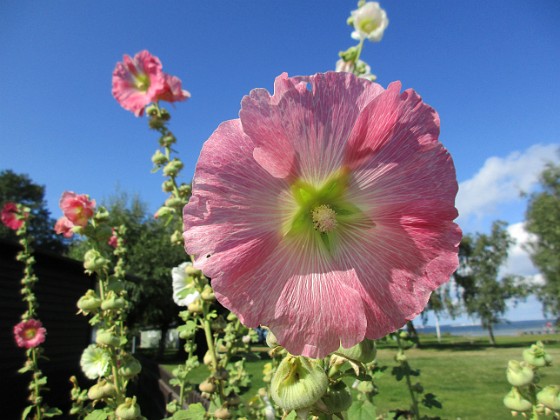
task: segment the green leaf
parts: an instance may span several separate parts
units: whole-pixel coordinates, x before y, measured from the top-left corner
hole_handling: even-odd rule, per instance
[[[376,408],[370,401],[364,400],[366,401],[354,401],[348,411],[348,420],[370,420],[376,418]]]
[[[206,413],[204,406],[200,402],[195,404],[190,404],[187,410],[180,410],[175,413],[172,418],[174,420],[204,420]]]
[[[33,408],[35,407],[34,405],[30,405],[25,408],[22,414],[22,420],[25,420],[28,416]]]
[[[32,366],[31,365],[27,365],[23,367],[18,370],[19,371],[17,372],[21,374],[29,371],[32,370]]]
[[[44,412],[43,416],[49,418],[59,416],[63,414],[63,412],[59,409],[55,407],[50,407]]]
[[[433,408],[433,407],[441,409],[442,408],[442,404],[433,393],[429,393],[425,394],[423,399],[422,402],[423,405],[428,408]]]
[[[296,411],[292,411],[283,419],[288,420],[297,420],[297,415]]]
[[[108,419],[108,413],[103,410],[94,410],[85,417],[84,420],[104,420]]]

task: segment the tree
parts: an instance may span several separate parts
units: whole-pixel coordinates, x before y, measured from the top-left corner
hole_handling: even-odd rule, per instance
[[[449,282],[442,285],[435,290],[431,295],[427,305],[423,312],[421,314],[424,325],[428,319],[428,312],[431,310],[435,318],[436,326],[436,331],[438,342],[441,340],[441,335],[439,325],[439,320],[442,314],[446,314],[453,319],[458,315],[460,308],[456,301],[452,292],[455,288],[455,283],[453,277]]]
[[[483,234],[469,235],[464,235],[459,252],[460,266],[454,275],[456,283],[461,287],[462,300],[468,315],[480,318],[482,327],[488,330],[491,345],[496,345],[493,329],[493,325],[501,321],[503,316],[507,309],[507,301],[511,299],[520,299],[526,297],[529,292],[528,287],[521,282],[518,276],[508,275],[500,279],[500,269],[506,260],[509,248],[514,242],[507,231],[505,222],[497,221],[493,223],[490,235]]]
[[[62,238],[54,233],[54,229],[55,219],[51,218],[46,202],[44,198],[45,192],[45,186],[34,183],[27,174],[18,174],[10,170],[4,170],[0,172],[0,209],[6,203],[11,201],[25,205],[31,209],[31,218],[28,225],[28,230],[29,234],[33,239],[35,247],[52,251],[60,254],[66,250],[67,246]],[[16,237],[14,232],[0,223],[0,237],[10,239],[15,241]]]
[[[526,213],[526,222],[525,227],[527,231],[535,235],[536,239],[527,246],[533,262],[540,271],[544,278],[545,284],[537,290],[537,295],[543,304],[544,315],[550,314],[560,320],[560,165],[549,163],[542,172],[540,180],[542,192],[534,193],[529,197],[528,207]]]

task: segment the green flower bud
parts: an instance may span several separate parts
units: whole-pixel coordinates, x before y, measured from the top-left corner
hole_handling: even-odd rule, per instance
[[[101,305],[101,301],[97,295],[95,291],[90,289],[86,291],[86,293],[77,301],[77,306],[82,312],[86,314],[94,312],[98,310]]]
[[[356,60],[358,53],[358,49],[355,47],[351,47],[344,51],[339,52],[339,56],[346,62],[353,62]]]
[[[96,343],[100,345],[115,347],[118,347],[120,344],[120,339],[110,331],[109,330],[99,329],[96,334]]]
[[[203,361],[203,363],[207,366],[211,366],[213,363],[213,359],[212,355],[210,351],[207,351],[204,356]]]
[[[275,402],[286,411],[305,409],[310,407],[324,395],[327,389],[328,383],[328,379],[326,374],[317,361],[297,356],[288,355],[281,362],[272,379],[271,386],[271,394]]]
[[[395,356],[395,360],[400,363],[403,363],[407,361],[407,357],[403,351],[399,349],[396,355]]]
[[[213,415],[218,419],[227,419],[231,418],[231,415],[229,411],[226,407],[222,407],[215,410]]]
[[[222,316],[218,316],[218,317],[212,320],[211,323],[211,327],[212,331],[217,332],[223,332],[226,327],[227,323],[226,322]]]
[[[145,110],[147,115],[151,117],[157,116],[157,106],[153,104],[151,104],[147,106]]]
[[[136,402],[136,396],[131,398],[126,398],[124,403],[120,404],[117,408],[115,412],[118,420],[135,420],[141,418],[141,412],[140,408]]]
[[[160,166],[158,165],[163,165],[167,163],[168,162],[168,158],[158,149],[153,155],[151,159],[154,164]]]
[[[175,214],[175,209],[169,207],[163,206],[156,211],[156,212],[154,216],[156,218],[164,217]]]
[[[352,403],[352,398],[350,393],[345,383],[340,381],[332,385],[328,388],[326,393],[321,399],[327,409],[327,412],[330,414],[339,413],[348,410]]]
[[[201,297],[204,301],[211,302],[215,300],[215,296],[213,291],[211,287],[209,285],[205,285],[205,286],[201,294]]]
[[[507,375],[507,379],[509,383],[513,386],[524,386],[529,384],[533,381],[534,375],[533,369],[523,362],[519,362],[515,360],[511,360],[508,362]]]
[[[137,359],[130,355],[126,355],[122,361],[119,371],[120,374],[127,379],[131,378],[139,374],[142,368],[140,363]]]
[[[173,191],[174,187],[174,185],[172,181],[170,180],[166,180],[162,185],[162,190],[165,192],[169,192]]]
[[[151,118],[150,119],[148,123],[150,128],[153,129],[157,130],[163,128],[164,126],[164,121],[161,119],[156,115]]]
[[[112,383],[105,380],[100,380],[97,384],[93,385],[88,391],[88,398],[92,400],[97,400],[111,397],[116,395],[116,389]]]
[[[273,348],[279,345],[279,344],[275,336],[272,332],[271,330],[268,330],[266,337],[266,341],[267,345],[271,348]]]
[[[116,295],[114,291],[109,291],[106,297],[101,304],[101,308],[104,310],[117,310],[122,309],[126,306],[126,302],[123,298]]]
[[[107,269],[109,265],[109,261],[105,258],[96,250],[90,249],[85,253],[84,258],[84,267],[88,272],[92,272],[103,271]]]
[[[374,360],[376,355],[376,349],[374,340],[366,339],[358,344],[350,348],[346,349],[341,347],[337,350],[336,354],[341,355],[351,360],[358,362],[364,363],[368,363]]]
[[[168,147],[175,143],[176,143],[176,139],[174,135],[170,133],[165,134],[167,135],[162,136],[159,140],[159,142],[162,147]]]
[[[515,411],[527,411],[532,409],[532,403],[522,397],[518,390],[514,387],[504,398],[503,401],[504,405],[509,409]]]
[[[177,175],[179,171],[183,168],[183,164],[180,160],[176,159],[174,159],[168,163],[163,169],[163,173],[165,177],[166,176],[173,177]]]
[[[104,207],[100,207],[94,216],[94,220],[97,222],[104,222],[108,221],[109,217],[109,213]]]
[[[535,344],[532,344],[530,348],[523,351],[523,357],[526,362],[531,365],[537,367],[542,367],[550,364],[552,360],[550,356],[544,351],[544,345],[540,341]]]
[[[166,109],[162,108],[160,110],[160,118],[164,121],[168,121],[171,117],[169,113]]]
[[[369,381],[360,381],[356,389],[360,392],[365,393],[370,393],[374,391],[374,385]]]
[[[549,408],[556,411],[560,410],[560,387],[556,385],[549,385],[542,389],[537,395],[537,400],[544,405]]]
[[[216,385],[212,382],[207,379],[206,380],[199,384],[199,389],[201,392],[205,392],[210,394],[214,393],[216,389]]]
[[[183,184],[179,186],[179,195],[184,198],[188,197],[191,193],[192,192],[192,188],[191,185],[185,184]]]
[[[165,202],[165,205],[168,207],[177,208],[181,208],[186,204],[184,200],[180,198],[175,197],[171,196],[173,197],[169,197]]]
[[[191,313],[194,314],[199,313],[197,314],[202,314],[203,312],[202,304],[200,299],[196,299],[196,300],[187,306],[187,310]]]

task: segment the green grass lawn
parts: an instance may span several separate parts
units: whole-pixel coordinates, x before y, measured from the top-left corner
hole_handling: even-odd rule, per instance
[[[439,416],[444,419],[480,420],[507,419],[512,418],[508,410],[503,406],[502,399],[510,388],[507,382],[505,373],[507,364],[510,359],[522,360],[521,354],[524,348],[540,339],[545,343],[545,348],[553,358],[553,366],[541,369],[543,385],[560,383],[560,334],[540,336],[497,337],[497,347],[490,347],[485,337],[474,339],[462,337],[446,336],[439,345],[433,336],[421,336],[422,349],[410,349],[406,351],[412,369],[420,369],[420,376],[413,379],[413,383],[419,381],[427,392],[435,394],[443,405],[442,409],[432,409],[422,408],[422,415]],[[410,398],[404,381],[397,382],[390,369],[397,364],[393,359],[395,351],[391,343],[380,343],[377,359],[381,366],[388,366],[383,376],[376,381],[380,394],[376,396],[375,403],[380,414],[396,408],[409,408]],[[258,388],[264,386],[262,379],[262,368],[266,360],[247,363],[247,368],[252,377],[252,387],[247,395],[252,395]],[[200,383],[207,375],[206,367],[200,367],[192,376],[193,383]],[[175,365],[164,365],[171,370]]]

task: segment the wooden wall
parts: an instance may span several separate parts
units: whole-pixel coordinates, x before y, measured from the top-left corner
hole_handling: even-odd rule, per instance
[[[87,382],[83,382],[79,361],[83,350],[91,341],[91,330],[86,317],[77,314],[76,301],[87,289],[94,288],[94,278],[86,275],[81,262],[62,257],[46,252],[36,251],[34,254],[36,259],[35,272],[39,279],[34,288],[39,304],[38,317],[47,331],[47,338],[44,344],[45,355],[49,360],[42,360],[39,365],[48,377],[48,386],[53,390],[44,395],[47,403],[67,409],[71,387],[68,381],[69,376],[75,374],[86,387]],[[13,336],[13,326],[18,323],[26,307],[21,300],[20,295],[23,266],[15,258],[20,249],[18,244],[0,239],[0,401],[1,419],[17,419],[26,404],[25,400],[28,394],[26,388],[29,381],[29,373],[22,375],[16,372],[22,366],[25,359],[25,349],[17,348]]]

